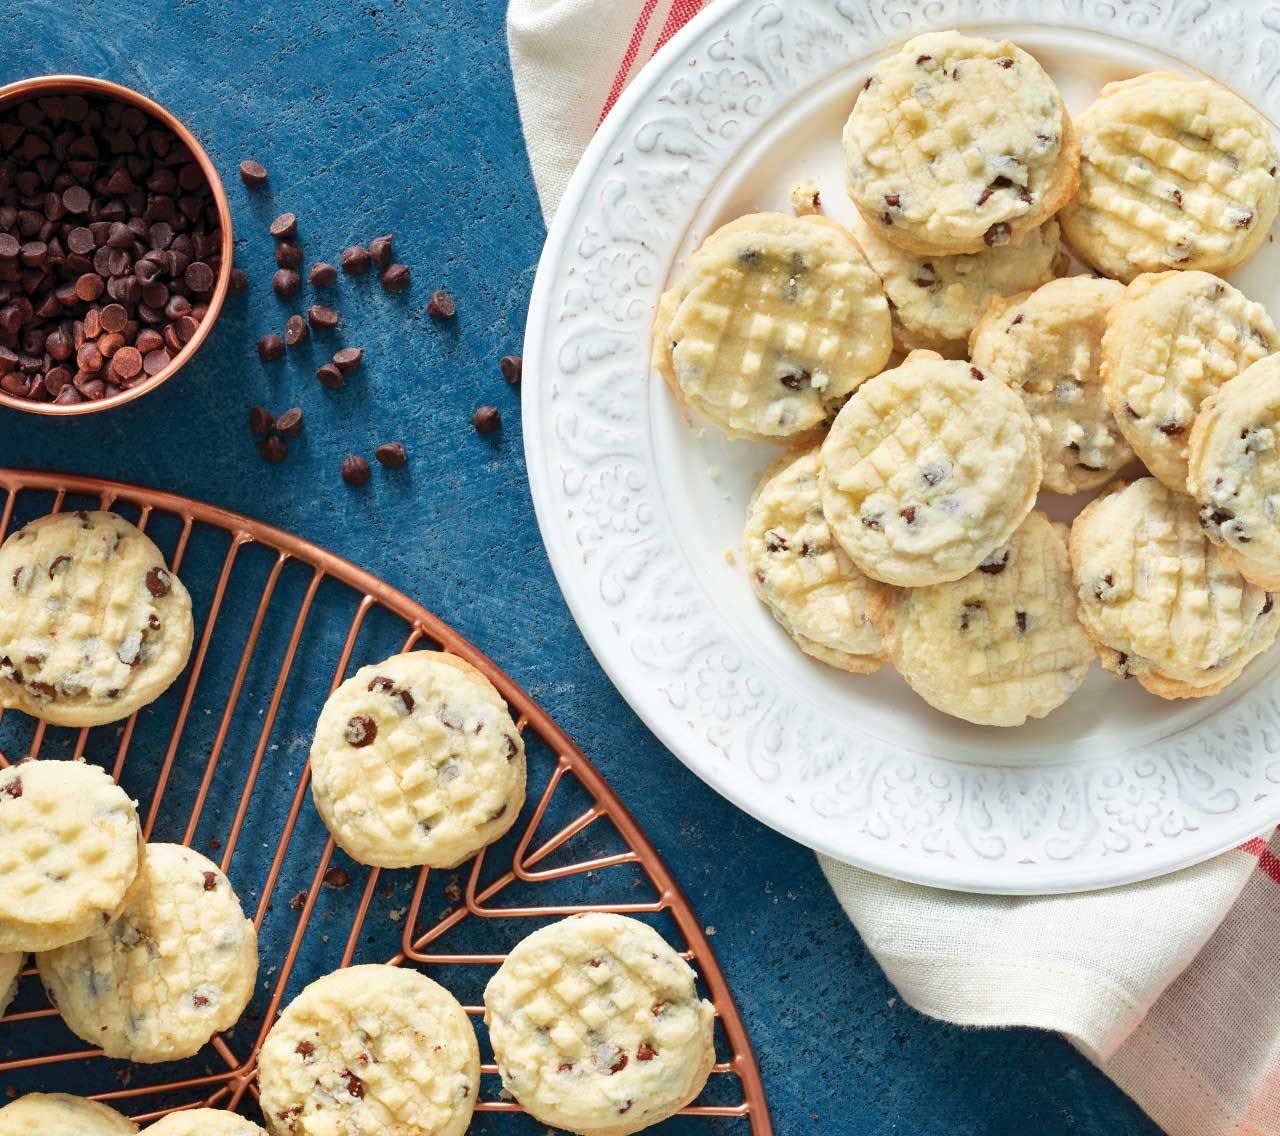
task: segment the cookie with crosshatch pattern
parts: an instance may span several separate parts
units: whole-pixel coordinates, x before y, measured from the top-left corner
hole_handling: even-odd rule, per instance
[[[872,579],[909,588],[940,583],[966,576],[1007,540],[1032,508],[1042,479],[1038,433],[1020,397],[1010,387],[967,363],[943,360],[933,352],[917,351],[908,356],[902,365],[865,383],[841,411],[822,446],[820,484],[824,514],[834,534],[859,569]]]
[[[30,1093],[17,1099],[0,1109],[0,1136],[134,1136],[138,1131],[137,1126],[108,1106],[95,1101],[67,1094]]]
[[[1255,363],[1222,386],[1204,402],[1190,436],[1188,489],[1201,505],[1200,520],[1208,539],[1221,549],[1225,558],[1254,584],[1274,591],[1280,589],[1280,355],[1271,355]]]
[[[653,332],[653,363],[678,398],[730,436],[772,440],[794,439],[819,429],[860,383],[881,369],[890,357],[892,342],[888,304],[879,281],[848,232],[825,217],[759,213],[735,219],[710,235],[660,302]]]
[[[510,830],[524,804],[526,776],[525,745],[501,696],[484,675],[463,660],[441,652],[416,650],[362,668],[333,692],[322,709],[311,751],[312,794],[318,811],[338,845],[359,863],[388,868],[426,865],[437,868],[455,867]]]
[[[158,698],[184,669],[194,640],[190,597],[151,540],[136,527],[112,512],[79,512],[42,516],[9,537],[0,548],[0,705],[18,709],[60,726],[92,726],[120,720]]]
[[[895,668],[920,696],[942,712],[982,725],[1017,727],[1030,718],[1041,718],[1063,704],[1081,685],[1094,658],[1094,648],[1077,621],[1075,592],[1067,550],[1067,528],[1033,510],[1007,544],[961,580],[913,589],[885,589],[874,602],[873,616]]]
[[[504,1086],[537,1121],[584,1136],[627,1136],[669,1117],[698,1097],[714,1065],[713,1006],[698,997],[693,969],[649,925],[614,913],[579,914],[534,932],[515,946],[485,989],[485,1019]]]
[[[848,190],[862,216],[891,242],[908,251],[928,255],[973,253],[1004,244],[1045,223],[1072,196],[1078,179],[1079,147],[1058,88],[1033,57],[1009,41],[995,42],[949,30],[919,35],[880,63],[860,93],[843,133]]]
[[[1199,697],[1216,694],[1240,676],[1249,662],[1272,645],[1280,628],[1280,617],[1270,593],[1247,582],[1202,530],[1197,502],[1149,477],[1124,485],[1118,484],[1084,509],[1072,524],[1069,546],[1081,621],[1105,668],[1126,677],[1133,676],[1150,692],[1167,699]]]
[[[1009,384],[1022,395],[1038,431],[1044,468],[1043,489],[1069,495],[1100,487],[1133,460],[1133,452],[1121,433],[1105,397],[1100,374],[1103,336],[1109,311],[1126,293],[1118,282],[1085,276],[1075,276],[1049,282],[1032,292],[992,300],[971,338],[970,359],[975,366]]]
[[[0,770],[0,951],[46,951],[82,939],[109,924],[122,910],[143,860],[142,838],[135,804],[104,770],[86,762],[36,760]]]
[[[1268,123],[1249,104],[1215,81],[1154,72],[1107,85],[1077,122],[1082,151],[1080,189],[1060,215],[1066,241],[1082,259],[1105,275],[1127,282],[1139,274],[1171,269],[1196,269],[1224,274],[1245,261],[1263,243],[1280,207],[1280,162]]]
[[[766,473],[751,500],[743,540],[745,563],[754,591],[802,651],[835,667],[855,673],[872,673],[883,664],[883,645],[866,612],[871,593],[882,587],[859,572],[832,534],[824,516],[819,489],[819,451],[815,449],[782,457]]]
[[[234,1026],[253,994],[258,964],[256,929],[245,916],[226,876],[209,860],[184,845],[148,844],[138,880],[117,920],[82,940],[37,956],[37,967],[50,998],[71,1030],[109,1056],[140,1062],[161,1062],[193,1056],[218,1031]]]
[[[340,970],[312,982],[286,1007],[264,1041],[258,1062],[262,1112],[274,1136],[332,1136],[369,1133],[384,1136],[461,1136],[470,1124],[480,1085],[480,1063],[476,1036],[464,1009],[446,989],[416,971],[374,963]]]
[[[264,1130],[258,1125],[234,1113],[216,1109],[201,1108],[172,1113],[148,1127],[147,1136],[266,1136]]]
[[[1151,473],[1175,492],[1186,492],[1188,440],[1203,400],[1254,362],[1280,348],[1280,335],[1266,310],[1223,280],[1202,271],[1170,272],[1139,276],[1110,310],[1102,346],[1101,372],[1104,394],[1122,434]]]

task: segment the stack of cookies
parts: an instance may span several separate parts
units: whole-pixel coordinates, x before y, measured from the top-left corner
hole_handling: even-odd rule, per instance
[[[1267,122],[1245,102],[1213,82],[1157,72],[1109,85],[1075,123],[1046,71],[1019,47],[947,32],[918,36],[880,64],[863,86],[842,137],[853,215],[849,230],[817,213],[818,191],[809,183],[792,192],[797,215],[766,213],[737,218],[707,238],[658,305],[653,362],[681,403],[733,437],[784,443],[790,450],[767,471],[751,503],[743,544],[751,585],[803,652],[848,672],[871,673],[888,659],[923,698],[942,711],[979,724],[1013,726],[1050,713],[1080,687],[1093,660],[1166,699],[1217,694],[1274,641],[1280,624],[1269,589],[1280,586],[1280,336],[1265,310],[1221,278],[1261,247],[1280,207],[1280,161]],[[1070,529],[1035,509],[1041,491],[1087,500]],[[1069,275],[1072,254],[1094,273]]]

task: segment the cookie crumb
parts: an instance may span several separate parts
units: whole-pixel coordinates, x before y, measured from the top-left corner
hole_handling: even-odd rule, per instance
[[[806,178],[792,185],[789,192],[790,201],[794,212],[796,216],[805,216],[820,215],[822,211],[820,190],[816,183],[811,179]]]

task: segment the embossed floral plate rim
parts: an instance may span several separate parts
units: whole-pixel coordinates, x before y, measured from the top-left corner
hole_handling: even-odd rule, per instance
[[[750,815],[819,852],[884,875],[942,888],[1009,894],[1042,894],[1109,887],[1158,876],[1208,859],[1274,826],[1280,814],[1280,675],[1248,676],[1208,711],[1170,710],[1171,729],[1096,761],[1063,752],[1060,760],[1021,767],[973,761],[973,745],[935,753],[833,725],[780,685],[707,601],[665,512],[650,404],[649,334],[653,308],[704,194],[750,144],[753,130],[737,131],[740,118],[759,129],[786,106],[906,38],[932,28],[1012,29],[1022,24],[1131,42],[1225,82],[1280,121],[1280,10],[1242,0],[1136,0],[1123,4],[1073,0],[717,0],[692,20],[635,79],[597,133],[567,189],[538,267],[526,336],[523,409],[526,460],[536,515],[555,573],[578,625],[610,679],[653,732],[692,771]],[[746,75],[747,91],[722,122],[711,104],[695,108],[698,59]]]

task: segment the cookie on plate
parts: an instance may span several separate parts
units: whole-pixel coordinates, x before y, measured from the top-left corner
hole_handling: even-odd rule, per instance
[[[1038,62],[1014,44],[966,36],[954,30],[922,34],[880,63],[862,91],[844,130],[844,153],[849,192],[865,220],[902,249],[928,255],[975,253],[1006,243],[1046,222],[1069,200],[1078,180],[1079,147],[1060,93]]]
[[[146,1136],[266,1136],[264,1130],[258,1125],[234,1113],[218,1109],[200,1108],[172,1113],[148,1127]]]
[[[1137,277],[1110,311],[1103,341],[1101,370],[1105,396],[1121,432],[1150,472],[1170,488],[1185,493],[1187,484],[1187,448],[1191,430],[1204,399],[1255,361],[1280,348],[1280,335],[1264,307],[1249,300],[1233,286],[1206,272],[1168,272]]]
[[[1053,279],[1066,265],[1066,257],[1061,249],[1058,224],[1052,220],[1002,245],[978,253],[947,256],[914,254],[895,246],[856,212],[850,226],[873,269],[878,273],[890,303],[895,346],[900,350],[930,349],[952,358],[965,358],[969,337],[988,303],[996,297],[1027,291]]]
[[[1190,435],[1188,489],[1200,504],[1200,520],[1208,539],[1221,549],[1224,558],[1252,583],[1272,591],[1280,590],[1280,363],[1280,355],[1271,355],[1253,364],[1206,399]]]
[[[224,874],[208,859],[182,845],[149,843],[139,877],[120,916],[112,924],[76,943],[37,955],[37,966],[46,990],[70,1029],[89,1043],[101,1046],[107,1056],[142,1062],[159,1062],[191,1057],[217,1032],[235,1024],[254,991],[258,962],[256,933]]]
[[[99,931],[118,916],[139,872],[143,843],[135,804],[104,770],[86,762],[41,760],[16,765],[0,771],[0,951],[44,951],[65,945]]]
[[[0,1109],[0,1136],[134,1136],[138,1131],[137,1126],[114,1110],[99,1102],[66,1094],[31,1093],[17,1099]]]
[[[1123,286],[1113,281],[1085,276],[1074,276],[1045,284],[1033,292],[993,300],[973,334],[970,350],[971,362],[987,374],[994,375],[1021,393],[1038,431],[1044,468],[1043,489],[1056,493],[1073,494],[1095,489],[1113,478],[1134,456],[1122,435],[1104,395],[1100,376],[1101,346],[1109,310],[1126,294]]]
[[[417,650],[362,668],[331,695],[322,710],[311,751],[311,787],[316,807],[337,844],[359,863],[388,868],[419,866],[454,868],[506,833],[516,821],[524,802],[526,774],[524,743],[500,694],[478,670],[453,655]]]
[[[1216,694],[1236,679],[1251,660],[1271,646],[1280,628],[1280,616],[1269,593],[1247,582],[1205,535],[1199,521],[1199,507],[1192,498],[1174,492],[1152,477],[1118,485],[1085,508],[1075,519],[1069,540],[1081,622],[1106,668],[1125,677],[1134,676],[1145,689],[1167,700]]]
[[[26,958],[26,953],[22,951],[0,953],[0,1016],[7,1011],[17,993],[21,970]]]
[[[854,673],[872,673],[883,664],[883,645],[867,614],[868,599],[881,587],[861,574],[834,538],[823,514],[819,484],[819,449],[782,457],[765,475],[751,500],[744,536],[745,566],[757,595],[803,652],[829,664]]]
[[[885,583],[915,587],[958,579],[968,574],[1007,541],[1032,508],[1042,479],[1039,436],[1021,397],[1008,386],[967,363],[944,360],[932,352],[913,352],[902,365],[865,383],[838,416],[822,446],[820,484],[824,514],[837,539],[863,574]]]
[[[883,367],[893,349],[888,307],[881,284],[848,231],[823,217],[760,213],[734,220],[709,236],[660,303],[654,327],[653,363],[678,398],[730,436],[776,441],[796,438],[819,428],[860,383]]]
[[[1076,617],[1076,599],[1067,547],[1067,528],[1033,510],[1007,544],[961,580],[914,589],[886,589],[877,600],[874,614],[894,666],[915,692],[940,711],[977,724],[1007,727],[1022,725],[1028,718],[1041,718],[1063,704],[1083,683],[1095,652]]]
[[[43,516],[9,537],[0,548],[0,705],[19,709],[58,726],[91,726],[121,720],[159,697],[184,669],[194,640],[190,598],[180,581],[170,572],[154,543],[133,525],[114,513],[84,511]]]
[[[650,926],[616,914],[591,913],[574,916],[534,932],[517,945],[488,984],[484,997],[489,1034],[504,1087],[539,1122],[583,1136],[626,1136],[668,1118],[699,1095],[714,1063],[713,1007],[698,997],[694,971]]]
[[[308,985],[284,1010],[263,1043],[258,1064],[262,1111],[274,1136],[330,1136],[341,1133],[385,1133],[389,1136],[460,1136],[468,1129],[481,1083],[477,1039],[464,1009],[446,989],[414,970],[377,964],[356,966],[327,975]]]
[[[1195,269],[1224,274],[1245,261],[1263,243],[1280,207],[1279,159],[1268,123],[1250,105],[1218,83],[1160,71],[1107,85],[1077,122],[1082,152],[1079,191],[1060,216],[1066,241],[1081,258],[1107,276],[1128,282],[1138,275],[1168,269]]]

